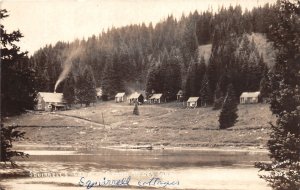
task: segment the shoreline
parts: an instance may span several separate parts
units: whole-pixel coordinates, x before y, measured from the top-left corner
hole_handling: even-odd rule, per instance
[[[228,152],[239,152],[260,153],[269,153],[268,149],[255,146],[242,147],[236,146],[228,146],[210,147],[208,146],[196,147],[180,146],[182,147],[176,146],[163,146],[143,145],[139,145],[123,144],[117,146],[113,145],[109,146],[101,146],[93,149],[91,149],[96,151],[102,149],[108,149],[122,151],[152,151],[163,150],[186,151],[205,151]],[[87,150],[87,148],[83,146],[62,145],[58,145],[36,144],[15,144],[14,146],[14,150],[24,151],[29,150],[34,150],[39,151],[46,150],[50,151],[53,150],[60,151],[56,149],[60,149],[62,151],[67,151],[62,149],[69,149],[70,151]],[[51,150],[48,149],[50,148]]]

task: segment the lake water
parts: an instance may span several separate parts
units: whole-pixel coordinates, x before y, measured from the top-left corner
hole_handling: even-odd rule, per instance
[[[119,150],[104,148],[96,151],[74,150],[70,148],[42,148],[22,147],[31,155],[29,159],[19,159],[18,164],[25,167],[30,173],[32,177],[3,179],[0,182],[5,189],[17,190],[68,189],[87,189],[87,186],[91,186],[92,182],[100,182],[100,187],[98,183],[89,189],[138,189],[142,188],[151,189],[205,189],[222,190],[226,189],[239,190],[247,189],[264,190],[270,190],[265,181],[258,177],[258,170],[252,167],[255,161],[267,161],[269,156],[264,152],[256,152],[228,150],[225,151],[204,149],[200,150],[183,150],[179,149],[167,150]],[[123,186],[111,184],[113,179],[115,181],[129,179],[129,186],[123,184]]]

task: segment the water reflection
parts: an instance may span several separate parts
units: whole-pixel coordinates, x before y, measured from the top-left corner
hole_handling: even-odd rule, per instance
[[[5,179],[0,182],[8,189],[14,190],[21,189],[25,190],[44,189],[87,189],[78,185],[80,177],[84,176],[88,179],[96,180],[102,177],[115,178],[124,178],[131,176],[131,186],[127,189],[138,189],[136,185],[139,180],[147,180],[151,177],[160,177],[161,179],[170,181],[179,180],[179,186],[169,188],[174,189],[254,189],[261,189],[265,190],[269,189],[264,181],[257,176],[257,169],[253,168],[253,163],[257,161],[265,161],[269,159],[265,152],[233,151],[197,150],[119,150],[104,148],[93,151],[79,150],[75,151],[69,147],[59,151],[55,148],[49,149],[45,152],[44,148],[27,149],[27,151],[32,153],[29,159],[18,159],[19,163],[32,172],[69,172],[67,173],[77,172],[77,174],[58,177],[40,177]],[[117,187],[105,187],[105,189],[120,189]]]
[[[254,154],[246,151],[225,151],[191,150],[127,150],[123,151],[105,148],[95,151],[86,151],[82,150],[74,152],[62,150],[60,155],[58,151],[39,152],[38,150],[25,161],[59,162],[77,162],[96,163],[95,165],[101,168],[105,167],[122,169],[123,168],[164,168],[193,167],[230,166],[235,166],[252,167],[254,162],[259,161],[265,161],[269,159],[266,153],[258,152]],[[26,151],[31,153],[34,151]]]

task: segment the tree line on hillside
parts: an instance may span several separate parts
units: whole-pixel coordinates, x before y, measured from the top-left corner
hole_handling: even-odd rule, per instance
[[[180,56],[172,51],[171,51],[169,56],[165,50],[159,59],[160,63],[152,64],[148,73],[146,87],[146,91],[150,94],[152,91],[164,93],[169,100],[174,100],[179,89],[183,88],[186,99],[189,97],[194,96],[200,97],[201,103],[202,106],[210,105],[219,101],[224,98],[229,84],[232,84],[236,93],[236,97],[245,91],[258,91],[266,85],[265,83],[261,83],[269,69],[262,56],[258,51],[253,40],[251,42],[246,34],[241,36],[229,36],[226,40],[224,44],[217,46],[212,49],[212,55],[209,60],[209,64],[206,64],[203,55],[197,55],[191,59],[184,77],[182,76]],[[185,83],[181,84],[183,78],[185,78]]]
[[[258,90],[262,77],[260,66],[264,67],[263,58],[257,51],[251,39],[247,39],[246,34],[257,32],[268,35],[270,31],[268,27],[276,22],[275,15],[276,5],[267,5],[242,12],[241,6],[222,8],[216,13],[209,11],[200,13],[196,11],[186,16],[184,15],[178,20],[171,15],[154,26],[150,24],[131,25],[119,28],[113,28],[87,39],[77,40],[70,42],[58,42],[54,45],[48,45],[34,53],[30,60],[30,64],[36,71],[36,76],[41,81],[37,87],[38,91],[53,91],[57,79],[68,56],[75,49],[80,49],[80,54],[76,55],[81,61],[73,66],[71,72],[75,81],[83,73],[79,71],[87,67],[91,68],[96,87],[102,87],[104,97],[113,97],[117,92],[124,91],[130,92],[131,89],[144,90],[150,95],[153,91],[165,94],[168,100],[174,100],[179,89],[185,90],[185,96],[200,96],[204,105],[214,104],[216,97],[224,97],[227,86],[231,81],[238,97],[242,91],[251,91]],[[204,60],[198,52],[199,45],[208,44],[212,43],[212,52],[209,60]],[[58,85],[57,92],[62,92],[65,85]],[[242,85],[236,81],[246,81],[247,85]],[[219,95],[215,92],[217,88],[221,89]],[[240,43],[245,44],[240,48]]]

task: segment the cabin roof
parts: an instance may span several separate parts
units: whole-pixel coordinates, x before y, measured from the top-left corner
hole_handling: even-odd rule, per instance
[[[129,99],[135,99],[139,98],[142,94],[137,92],[135,92],[129,96]]]
[[[96,88],[97,97],[98,96],[102,96],[102,88]]]
[[[189,97],[188,101],[186,102],[194,102],[198,101],[199,97]]]
[[[125,96],[125,92],[119,92],[121,93],[117,93],[115,97],[115,98],[119,98]]]
[[[161,94],[154,94],[149,98],[152,99],[160,99],[161,98],[163,94],[159,93]]]
[[[258,92],[243,92],[240,97],[245,97],[243,98],[250,97],[254,97],[255,98],[259,96],[260,94],[259,90]]]
[[[178,95],[183,95],[183,91],[181,90],[179,90],[177,94]]]
[[[64,99],[63,98],[63,93],[58,93],[42,92],[37,93],[42,97],[45,102],[56,103],[65,103]]]

